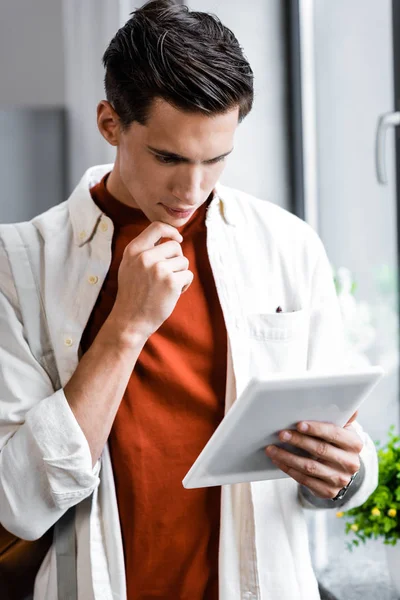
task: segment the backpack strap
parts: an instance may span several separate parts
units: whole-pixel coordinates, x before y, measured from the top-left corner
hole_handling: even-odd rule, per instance
[[[23,324],[32,354],[49,376],[55,391],[61,388],[61,385],[50,337],[44,306],[37,278],[40,272],[40,234],[36,227],[30,221],[16,224],[3,224],[0,228],[0,238],[6,251],[9,260],[21,310]],[[71,507],[54,526],[53,541],[55,545],[56,554],[58,599],[77,600],[76,534],[75,529],[75,507]]]

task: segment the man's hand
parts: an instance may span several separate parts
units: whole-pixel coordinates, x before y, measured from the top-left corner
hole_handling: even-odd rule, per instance
[[[357,415],[356,411],[343,428],[330,423],[308,421],[297,424],[297,430],[287,430],[279,432],[279,439],[284,442],[306,451],[310,454],[310,458],[301,457],[281,448],[274,446],[267,447],[266,452],[273,463],[299,483],[308,487],[314,495],[324,499],[334,498],[342,488],[348,484],[352,475],[360,469],[359,455],[364,444],[351,425]],[[302,429],[303,424],[306,428]]]
[[[118,274],[118,291],[115,303],[108,320],[118,332],[122,330],[127,333],[129,339],[129,331],[146,339],[159,328],[162,324],[171,314],[180,296],[190,285],[193,279],[193,274],[189,269],[189,263],[187,258],[183,256],[181,247],[182,237],[178,230],[170,225],[160,222],[153,222],[125,248]]]

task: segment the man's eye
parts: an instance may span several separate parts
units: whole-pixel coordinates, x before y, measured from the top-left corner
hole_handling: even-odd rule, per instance
[[[225,161],[226,157],[222,157],[215,159],[211,161],[210,160],[208,164],[217,164],[221,162]]]
[[[156,158],[160,163],[165,164],[172,164],[176,162],[176,159],[173,159],[173,158],[160,155],[155,155]]]
[[[161,155],[154,155],[157,161],[161,163],[166,165],[169,164],[176,164],[180,162],[179,159],[174,158]],[[219,163],[225,161],[226,157],[222,157],[207,162],[207,163],[204,164],[210,165],[214,165]]]

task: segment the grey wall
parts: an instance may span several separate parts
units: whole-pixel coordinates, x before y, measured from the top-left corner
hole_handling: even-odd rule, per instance
[[[96,112],[99,101],[105,98],[104,85],[104,70],[102,64],[102,57],[112,38],[120,25],[120,5],[123,1],[109,0],[63,0],[63,22],[66,94],[66,103],[68,118],[69,148],[69,167],[68,192],[73,190],[86,170],[93,165],[114,162],[115,149],[107,143],[98,130]]]
[[[20,109],[0,110],[0,176],[2,183],[0,198],[0,223],[28,220],[66,198],[65,113],[63,109],[45,109]]]
[[[0,108],[19,106],[58,106],[64,104],[64,66],[62,40],[62,0],[0,0]]]
[[[284,207],[289,205],[289,186],[288,133],[286,111],[287,100],[284,26],[283,17],[284,3],[280,0],[232,0],[225,2],[214,0],[188,0],[187,3],[191,9],[214,13],[235,33],[254,71],[256,95],[253,110],[240,126],[237,135],[234,154],[228,159],[228,164],[222,181],[227,184],[272,201]]]
[[[64,100],[64,60],[62,30],[62,0],[0,0],[0,176],[2,187],[0,198],[0,223],[27,220],[65,199],[66,185],[66,142]]]

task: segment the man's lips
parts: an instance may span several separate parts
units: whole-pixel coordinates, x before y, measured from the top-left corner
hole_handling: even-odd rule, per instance
[[[173,208],[163,204],[161,204],[163,207],[170,215],[179,217],[184,218],[191,215],[194,212],[195,208],[185,209],[178,208],[180,209]]]

